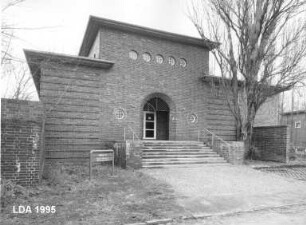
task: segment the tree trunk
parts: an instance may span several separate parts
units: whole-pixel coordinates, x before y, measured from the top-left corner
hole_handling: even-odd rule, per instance
[[[254,107],[250,106],[248,106],[247,115],[247,120],[245,126],[244,124],[245,134],[244,140],[245,146],[245,158],[251,159],[253,158],[252,145],[253,130],[253,126],[255,118],[255,114],[256,114]]]
[[[243,139],[242,124],[240,120],[238,119],[236,119],[236,141],[242,141]]]

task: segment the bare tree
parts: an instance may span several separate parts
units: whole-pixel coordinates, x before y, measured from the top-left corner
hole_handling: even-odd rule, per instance
[[[10,24],[7,20],[6,16],[5,16],[7,11],[11,8],[22,2],[26,1],[24,0],[7,0],[2,4],[1,11],[2,15],[1,28],[2,44],[1,42],[1,66],[3,66],[6,64],[10,64],[12,61],[18,59],[14,57],[11,50],[12,50],[12,40],[17,37],[15,37],[14,32],[15,28],[13,24]]]
[[[35,90],[32,84],[33,84],[32,79],[30,75],[30,73],[25,64],[18,66],[18,68],[14,69],[11,74],[13,77],[14,86],[11,88],[13,88],[13,92],[11,93],[10,98],[17,99],[26,100],[30,100]]]
[[[2,38],[1,47],[1,62],[2,72],[1,77],[3,88],[5,90],[1,90],[1,96],[3,97],[16,99],[29,100],[33,97],[34,92],[32,79],[24,60],[17,57],[13,52],[14,41],[19,38],[15,36],[15,30],[20,28],[10,22],[7,15],[9,10],[26,0],[5,0],[2,5],[1,10],[2,14],[1,33]]]
[[[223,88],[231,98],[227,97],[228,104],[235,118],[237,127],[236,135],[238,140],[244,140],[246,145],[246,150],[249,154],[251,143],[252,133],[255,116],[258,109],[268,98],[290,89],[304,78],[306,73],[306,68],[302,65],[306,55],[306,17],[305,12],[306,0],[200,0],[193,3],[190,17],[202,38],[212,40],[221,44],[211,51],[219,67],[222,78]]]

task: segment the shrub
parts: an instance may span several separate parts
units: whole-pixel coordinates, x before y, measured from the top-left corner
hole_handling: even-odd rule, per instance
[[[19,185],[14,182],[10,180],[2,179],[1,184],[1,207],[4,208],[15,200],[20,197],[23,198],[28,198],[30,193],[28,189]]]

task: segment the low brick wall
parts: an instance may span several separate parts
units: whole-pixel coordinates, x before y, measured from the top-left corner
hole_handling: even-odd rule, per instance
[[[228,162],[234,165],[240,165],[244,163],[244,159],[245,151],[244,142],[235,141],[226,142],[229,144],[221,143],[217,153],[221,156]]]
[[[14,100],[10,99],[1,99],[1,172],[2,178],[12,180],[20,185],[27,186],[35,185],[39,180],[40,158],[41,133],[42,125],[43,112],[41,104],[38,102]]]
[[[256,159],[261,160],[269,161],[288,162],[288,155],[290,144],[290,135],[289,130],[287,126],[266,126],[262,127],[254,127],[253,132],[253,146],[255,147]]]

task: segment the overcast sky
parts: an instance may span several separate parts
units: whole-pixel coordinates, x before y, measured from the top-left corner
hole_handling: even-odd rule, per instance
[[[31,49],[41,51],[45,51],[77,55],[83,38],[88,21],[90,15],[106,18],[166,31],[190,36],[199,37],[196,30],[188,18],[187,13],[187,3],[191,0],[27,0],[6,10],[2,17],[3,21],[15,28],[14,34],[17,38],[13,39],[12,46],[13,55],[17,57],[22,61],[25,61],[23,49]],[[12,87],[15,81],[6,77],[7,80],[2,80],[1,85],[1,95]],[[12,0],[1,0],[3,5]],[[38,100],[37,96],[33,99]]]
[[[196,30],[187,17],[186,0],[25,0],[25,2],[19,4],[6,11],[5,19],[16,27],[25,28],[25,29],[16,30],[15,35],[19,38],[19,42],[14,41],[14,51],[19,55],[23,55],[21,50],[25,48],[39,50],[56,52],[70,54],[77,54],[85,31],[89,16],[92,15],[144,26],[187,35],[199,37]]]
[[[23,49],[31,49],[41,51],[47,51],[66,54],[77,55],[81,44],[88,20],[90,15],[101,17],[134,24],[181,34],[190,36],[199,37],[198,33],[188,18],[188,4],[192,0],[27,0],[17,5],[6,10],[4,15],[2,15],[2,20],[17,28],[21,28],[15,30],[15,35],[18,39],[14,39],[12,44],[14,55],[25,61]],[[1,92],[3,92],[13,85],[14,81],[1,80]],[[13,0],[0,0],[3,5],[8,1]],[[211,61],[210,66],[214,66]]]

